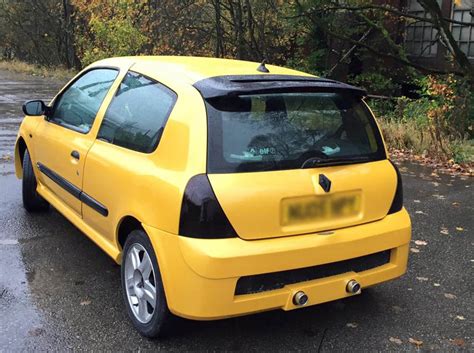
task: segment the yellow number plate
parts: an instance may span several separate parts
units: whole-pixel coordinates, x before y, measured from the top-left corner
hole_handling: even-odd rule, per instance
[[[359,191],[346,193],[337,193],[332,195],[316,196],[311,196],[286,199],[282,200],[282,225],[291,225],[301,223],[310,223],[322,220],[326,221],[331,219],[338,220],[355,216],[360,212],[361,202],[361,196]]]

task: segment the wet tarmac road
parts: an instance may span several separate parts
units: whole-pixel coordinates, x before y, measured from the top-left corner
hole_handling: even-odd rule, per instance
[[[431,169],[405,163],[402,167],[405,189],[405,204],[413,218],[413,240],[408,273],[400,279],[364,291],[360,296],[290,312],[276,311],[227,320],[208,322],[183,322],[175,336],[161,341],[151,341],[138,336],[127,320],[120,291],[119,267],[63,217],[54,210],[46,213],[30,215],[23,210],[21,202],[21,183],[13,174],[13,145],[21,118],[20,105],[26,99],[51,97],[60,85],[40,78],[24,77],[0,71],[0,351],[85,349],[106,350],[276,350],[365,351],[396,350],[415,351],[417,346],[408,339],[422,341],[421,350],[450,351],[473,351],[474,321],[473,275],[474,259],[474,209],[472,180],[431,175]]]

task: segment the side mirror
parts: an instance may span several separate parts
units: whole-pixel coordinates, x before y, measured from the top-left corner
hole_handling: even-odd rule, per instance
[[[46,115],[48,111],[48,108],[45,103],[41,100],[32,100],[26,102],[22,105],[22,109],[25,115],[34,116],[39,116]]]

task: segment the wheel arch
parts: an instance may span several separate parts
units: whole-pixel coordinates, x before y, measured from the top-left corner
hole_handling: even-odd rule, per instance
[[[127,238],[130,233],[134,230],[141,230],[147,233],[143,227],[141,222],[136,218],[132,216],[128,215],[122,218],[118,224],[117,231],[117,243],[121,253],[124,246]]]
[[[15,173],[16,175],[20,180],[23,176],[23,161],[25,153],[27,149],[27,146],[25,141],[23,137],[19,136],[16,142],[15,147]]]

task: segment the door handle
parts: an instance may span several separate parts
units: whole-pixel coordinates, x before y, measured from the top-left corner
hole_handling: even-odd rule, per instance
[[[80,159],[80,155],[78,151],[75,150],[71,152],[71,156],[75,159],[78,160]]]

